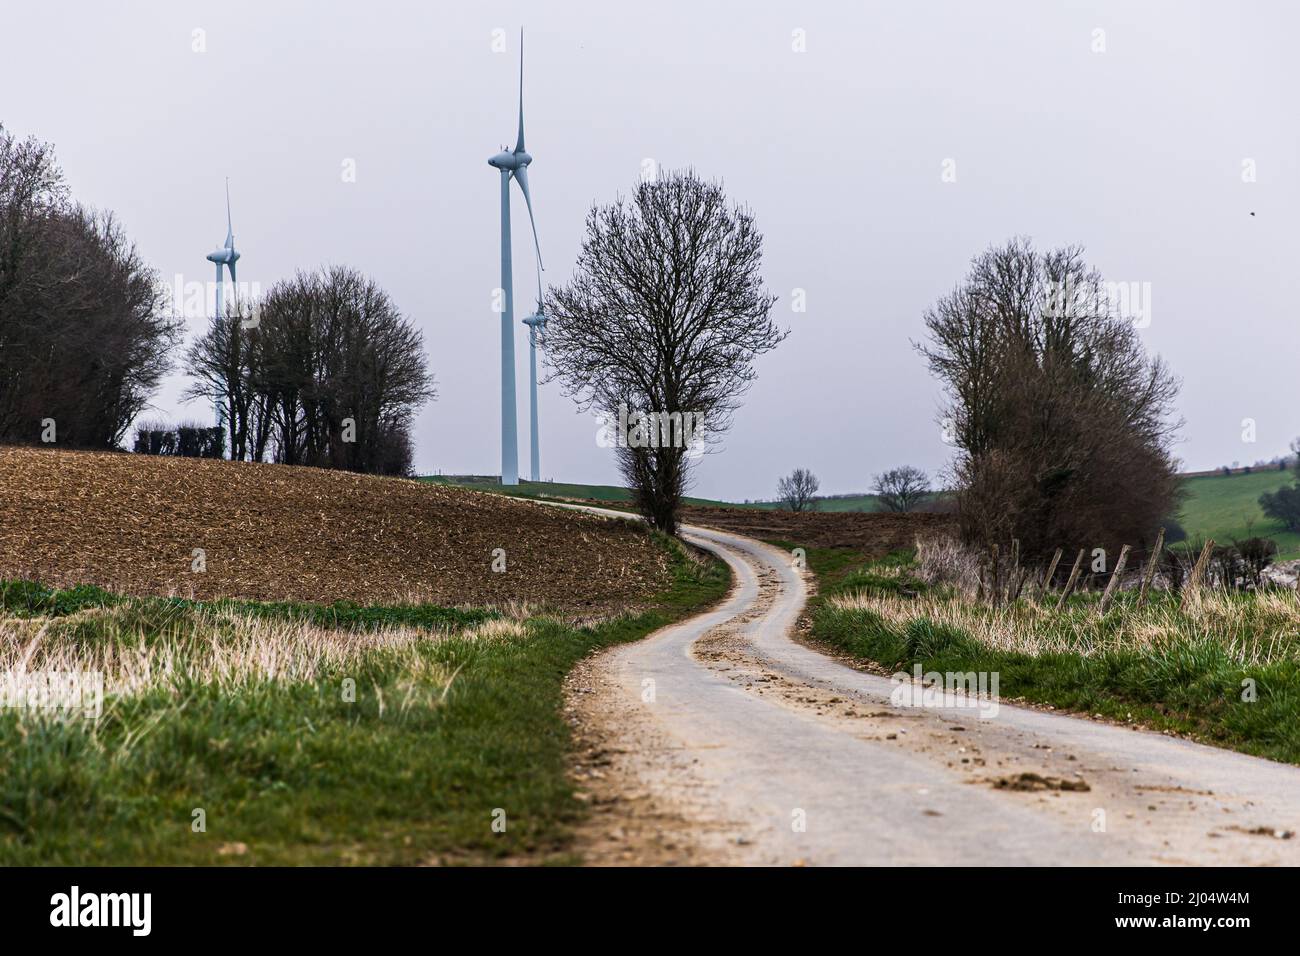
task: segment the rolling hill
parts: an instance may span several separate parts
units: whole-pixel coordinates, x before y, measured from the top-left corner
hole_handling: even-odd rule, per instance
[[[1203,475],[1186,478],[1184,487],[1188,494],[1182,509],[1182,522],[1190,539],[1209,538],[1225,543],[1254,535],[1274,539],[1279,545],[1279,559],[1285,560],[1300,557],[1300,534],[1286,531],[1275,521],[1265,516],[1259,507],[1258,498],[1265,491],[1274,491],[1295,479],[1295,470],[1280,471],[1274,468],[1243,473]]]

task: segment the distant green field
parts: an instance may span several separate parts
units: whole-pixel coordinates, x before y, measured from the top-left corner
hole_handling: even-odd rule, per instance
[[[613,502],[628,501],[632,497],[626,487],[558,482],[534,482],[521,479],[517,486],[502,487],[496,478],[478,478],[462,476],[424,476],[420,480],[528,498],[579,498]],[[684,500],[690,504],[719,506],[744,507],[746,506],[708,499],[688,497]]]
[[[508,494],[521,497],[549,497],[582,498],[614,502],[631,500],[627,489],[617,486],[556,482],[534,482],[521,480],[515,488],[502,488],[495,478],[481,478],[470,476],[424,476],[422,480]],[[828,512],[879,511],[878,499],[872,495],[862,494],[842,497],[818,499],[818,510]],[[732,502],[694,497],[687,497],[685,502],[697,505],[764,509],[773,510],[779,507],[778,503],[770,501]]]
[[[1185,480],[1188,496],[1183,504],[1181,521],[1190,538],[1209,538],[1225,543],[1254,535],[1274,539],[1279,545],[1279,559],[1285,560],[1300,557],[1300,534],[1284,531],[1278,523],[1264,516],[1258,504],[1259,495],[1267,491],[1274,491],[1295,479],[1295,471],[1257,470],[1250,474],[1215,475],[1192,477]]]
[[[1184,480],[1188,495],[1184,502],[1180,519],[1190,539],[1212,538],[1218,542],[1226,543],[1255,535],[1274,539],[1279,543],[1279,560],[1300,558],[1300,534],[1285,531],[1274,521],[1265,517],[1259,507],[1258,498],[1264,491],[1273,491],[1294,479],[1295,472],[1261,468],[1249,474],[1195,476]],[[622,503],[631,499],[627,489],[616,486],[558,482],[534,482],[521,480],[517,488],[503,488],[495,479],[458,476],[429,476],[422,480],[532,498],[580,498]],[[881,508],[874,495],[861,494],[842,497],[818,499],[818,510],[825,512],[877,511]],[[774,509],[780,506],[774,502],[731,502],[691,497],[685,501],[698,505]]]

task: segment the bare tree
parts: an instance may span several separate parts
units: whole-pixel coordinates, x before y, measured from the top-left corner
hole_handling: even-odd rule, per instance
[[[1159,358],[1148,358],[1132,322],[1117,313],[1099,274],[1087,266],[1079,249],[1071,247],[1040,254],[1023,238],[976,256],[966,280],[925,314],[929,340],[917,347],[948,392],[945,427],[960,450],[953,468],[965,538],[985,543],[1020,539],[1024,556],[1041,560],[1056,548],[1146,546],[1178,502],[1179,482],[1170,448],[1179,423],[1172,414],[1179,384]]]
[[[797,468],[789,476],[780,478],[778,484],[778,500],[793,512],[816,510],[817,506],[815,496],[820,486],[819,481],[809,469]]]
[[[928,477],[925,472],[912,466],[905,465],[890,470],[873,478],[873,492],[887,510],[898,512],[910,512],[929,495],[931,489]]]
[[[678,510],[692,459],[727,430],[740,398],[754,380],[753,359],[777,346],[786,335],[769,318],[775,298],[763,291],[761,274],[762,240],[749,210],[728,205],[723,188],[688,171],[672,173],[639,185],[630,199],[591,208],[575,274],[566,286],[551,289],[546,299],[550,320],[542,343],[551,373],[585,409],[595,410],[617,425],[611,436],[621,470],[642,514],[658,529],[675,533]],[[665,441],[665,422],[675,423]]]

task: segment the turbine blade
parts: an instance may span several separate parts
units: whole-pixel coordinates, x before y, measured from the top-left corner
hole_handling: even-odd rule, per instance
[[[228,265],[231,277],[232,286],[237,284],[236,273],[236,265],[235,261],[229,261]]]
[[[524,122],[523,113],[523,52],[524,35],[521,27],[520,55],[519,98],[519,119],[517,143],[515,149],[516,152],[521,152],[525,150]]]
[[[543,269],[540,247],[532,208],[527,176],[527,166],[522,166],[514,171],[514,177],[519,184],[527,205],[534,236],[537,259],[539,267]]]
[[[225,245],[227,249],[233,248],[233,229],[230,204],[229,181],[227,176],[226,183],[227,201],[228,223],[228,233]]]

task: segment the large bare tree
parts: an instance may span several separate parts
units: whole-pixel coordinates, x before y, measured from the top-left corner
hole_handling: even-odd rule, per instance
[[[565,286],[551,289],[545,301],[550,319],[542,344],[552,374],[583,407],[605,415],[616,425],[613,437],[619,466],[642,514],[657,528],[673,534],[692,459],[727,430],[740,398],[754,380],[753,359],[775,347],[787,335],[769,317],[775,298],[764,291],[761,273],[762,237],[749,210],[729,204],[722,187],[685,170],[640,183],[630,198],[591,208],[575,274]]]
[[[1057,548],[1143,546],[1177,507],[1179,483],[1171,447],[1178,426],[1173,407],[1179,384],[1160,358],[1148,356],[1133,323],[1120,314],[1100,274],[1086,265],[1081,249],[1073,247],[1038,253],[1027,239],[1017,239],[976,256],[966,279],[924,315],[929,340],[917,346],[947,391],[944,428],[959,451],[953,469],[963,530],[968,539],[990,542],[1019,538],[1024,555],[1042,557]]]

